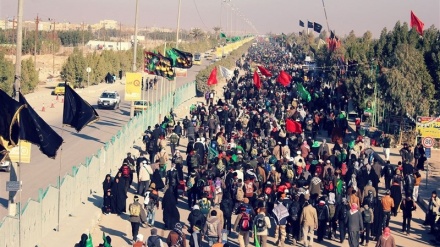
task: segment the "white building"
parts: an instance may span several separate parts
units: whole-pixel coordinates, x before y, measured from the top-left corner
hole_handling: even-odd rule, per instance
[[[130,42],[122,42],[106,41],[102,41],[92,40],[88,42],[87,45],[90,49],[97,50],[130,50],[132,47],[132,43]]]

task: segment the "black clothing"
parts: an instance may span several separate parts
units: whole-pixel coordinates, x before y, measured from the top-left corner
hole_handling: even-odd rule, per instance
[[[169,188],[168,188],[165,193],[162,200],[163,217],[163,221],[165,225],[165,229],[169,230],[173,229],[176,223],[180,222],[180,214],[177,208],[177,200],[174,195],[173,191]]]

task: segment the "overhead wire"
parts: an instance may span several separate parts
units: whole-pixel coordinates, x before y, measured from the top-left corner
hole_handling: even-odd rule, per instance
[[[199,11],[195,0],[193,0],[194,5],[199,18],[204,27],[208,30],[209,30],[209,29],[205,23],[204,22],[201,16]]]

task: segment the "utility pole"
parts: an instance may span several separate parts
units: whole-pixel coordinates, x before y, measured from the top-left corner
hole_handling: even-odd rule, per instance
[[[35,26],[36,24],[35,31],[35,35],[34,52],[34,59],[35,67],[37,67],[37,50],[38,38],[39,24],[40,20],[38,16],[38,15],[37,13],[37,18],[35,20]]]
[[[122,23],[120,22],[119,28],[120,26],[119,31],[119,50],[121,50],[122,35]]]
[[[133,40],[134,38],[133,45],[133,56],[132,71],[135,72],[136,72],[137,66],[136,67],[137,55],[137,41],[138,23],[138,12],[139,0],[136,0],[135,9],[135,20],[134,31],[134,35]],[[130,113],[130,117],[133,117],[134,115],[134,101],[131,101]]]
[[[9,215],[15,216],[18,210],[18,246],[21,247],[22,228],[21,225],[21,213],[22,209],[21,204],[21,190],[22,192],[21,183],[21,165],[17,162],[12,162],[12,170],[10,173],[10,181],[19,181],[20,185],[20,189],[18,193],[18,201],[16,197],[17,192],[9,192],[9,200],[8,204]],[[23,8],[23,0],[18,0],[17,17],[17,34],[16,51],[15,74],[13,88],[13,96],[18,102],[19,98],[19,94],[21,87],[20,83],[21,77],[22,46],[22,30]],[[15,21],[13,25],[15,26]]]
[[[84,25],[85,27],[84,22],[81,23],[82,31],[82,45],[84,50],[85,43],[83,42],[85,42],[84,35]]]
[[[53,21],[52,38],[52,47],[53,63],[53,76],[55,76],[55,30],[56,26],[55,26],[56,24],[55,19],[53,19],[49,18],[49,21]]]

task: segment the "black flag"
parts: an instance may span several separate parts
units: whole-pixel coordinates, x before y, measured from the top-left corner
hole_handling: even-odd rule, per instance
[[[299,21],[299,25],[302,27],[304,27],[304,22],[300,20]]]
[[[0,90],[0,144],[3,144],[5,147],[10,146],[14,146],[18,144],[19,136],[19,127],[18,120],[19,112],[23,109],[23,104],[16,101],[7,94],[4,91]]]
[[[24,108],[20,112],[19,118],[20,134],[20,139],[28,141],[38,146],[39,146],[41,152],[46,155],[50,158],[55,158],[57,151],[62,144],[63,140],[32,108],[21,93],[19,93],[19,102],[24,104]]]
[[[313,27],[313,22],[308,21],[308,28],[313,28],[314,26]]]
[[[322,25],[321,25],[318,23],[314,22],[314,31],[318,33],[320,33],[322,29]]]
[[[99,116],[93,107],[87,102],[80,97],[69,85],[65,85],[65,95],[63,117],[63,124],[70,126],[76,129],[77,132],[80,132],[83,127],[88,124],[99,119]]]
[[[331,31],[330,35],[330,39],[334,39],[335,38],[335,34],[334,31]]]

